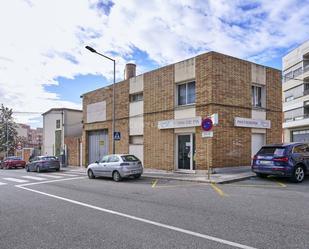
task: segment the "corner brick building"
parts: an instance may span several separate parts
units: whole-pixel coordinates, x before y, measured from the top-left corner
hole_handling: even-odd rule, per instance
[[[195,171],[204,170],[208,168],[249,165],[253,154],[265,143],[280,143],[282,139],[281,71],[214,52],[209,52],[190,59],[135,76],[135,64],[128,64],[126,70],[126,79],[115,85],[115,130],[121,133],[121,141],[115,141],[115,147],[116,153],[133,153],[142,160],[145,167],[166,170],[174,170]],[[86,165],[99,159],[104,155],[112,152],[112,85],[83,94],[83,164]],[[210,132],[205,132],[201,127],[202,120],[210,116],[217,117],[218,122]]]

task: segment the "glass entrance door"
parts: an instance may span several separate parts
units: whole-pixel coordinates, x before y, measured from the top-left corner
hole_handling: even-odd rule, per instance
[[[193,170],[193,163],[194,143],[193,138],[194,134],[186,134],[182,135],[177,135],[177,148],[178,146],[177,155],[177,168],[183,170]]]

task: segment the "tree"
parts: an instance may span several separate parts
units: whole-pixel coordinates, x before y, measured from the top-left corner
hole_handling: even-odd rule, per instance
[[[12,115],[13,113],[12,109],[10,109],[6,107],[2,104],[0,110],[0,152],[5,152],[8,154],[12,154],[14,151],[16,146],[17,136],[17,132],[16,130],[17,126],[13,119]]]

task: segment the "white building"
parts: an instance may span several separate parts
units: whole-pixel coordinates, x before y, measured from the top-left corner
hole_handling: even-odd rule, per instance
[[[43,155],[51,155],[58,156],[63,153],[66,149],[65,142],[64,142],[66,137],[82,137],[82,116],[83,114],[81,110],[70,109],[66,108],[53,108],[48,111],[42,114],[43,116]]]
[[[284,136],[284,142],[297,142],[304,141],[309,142],[309,40],[304,43],[283,57],[283,83],[282,87],[283,91],[283,106],[284,118],[283,122]]]

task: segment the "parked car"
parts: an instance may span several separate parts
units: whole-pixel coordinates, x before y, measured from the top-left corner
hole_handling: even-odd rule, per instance
[[[261,148],[254,157],[252,163],[252,171],[256,173],[259,177],[265,177],[269,175],[273,175],[285,177],[289,177],[292,181],[298,183],[304,181],[305,175],[309,173],[309,145],[305,143],[290,143],[288,144],[276,144],[266,145]]]
[[[60,169],[60,162],[57,157],[53,156],[37,156],[30,160],[30,161],[26,166],[26,172],[35,171],[39,173],[42,171],[54,170],[59,171]]]
[[[103,156],[102,160],[96,162],[91,164],[87,168],[87,173],[89,178],[92,179],[99,176],[112,177],[114,181],[119,181],[123,178],[132,176],[135,178],[140,178],[143,172],[143,167],[141,161],[137,157],[133,155],[121,154],[113,154],[109,155]]]
[[[0,166],[1,170],[2,168],[7,169],[12,168],[16,168],[20,167],[25,168],[26,164],[26,162],[19,157],[15,156],[11,156],[6,158],[2,161],[2,162]]]

